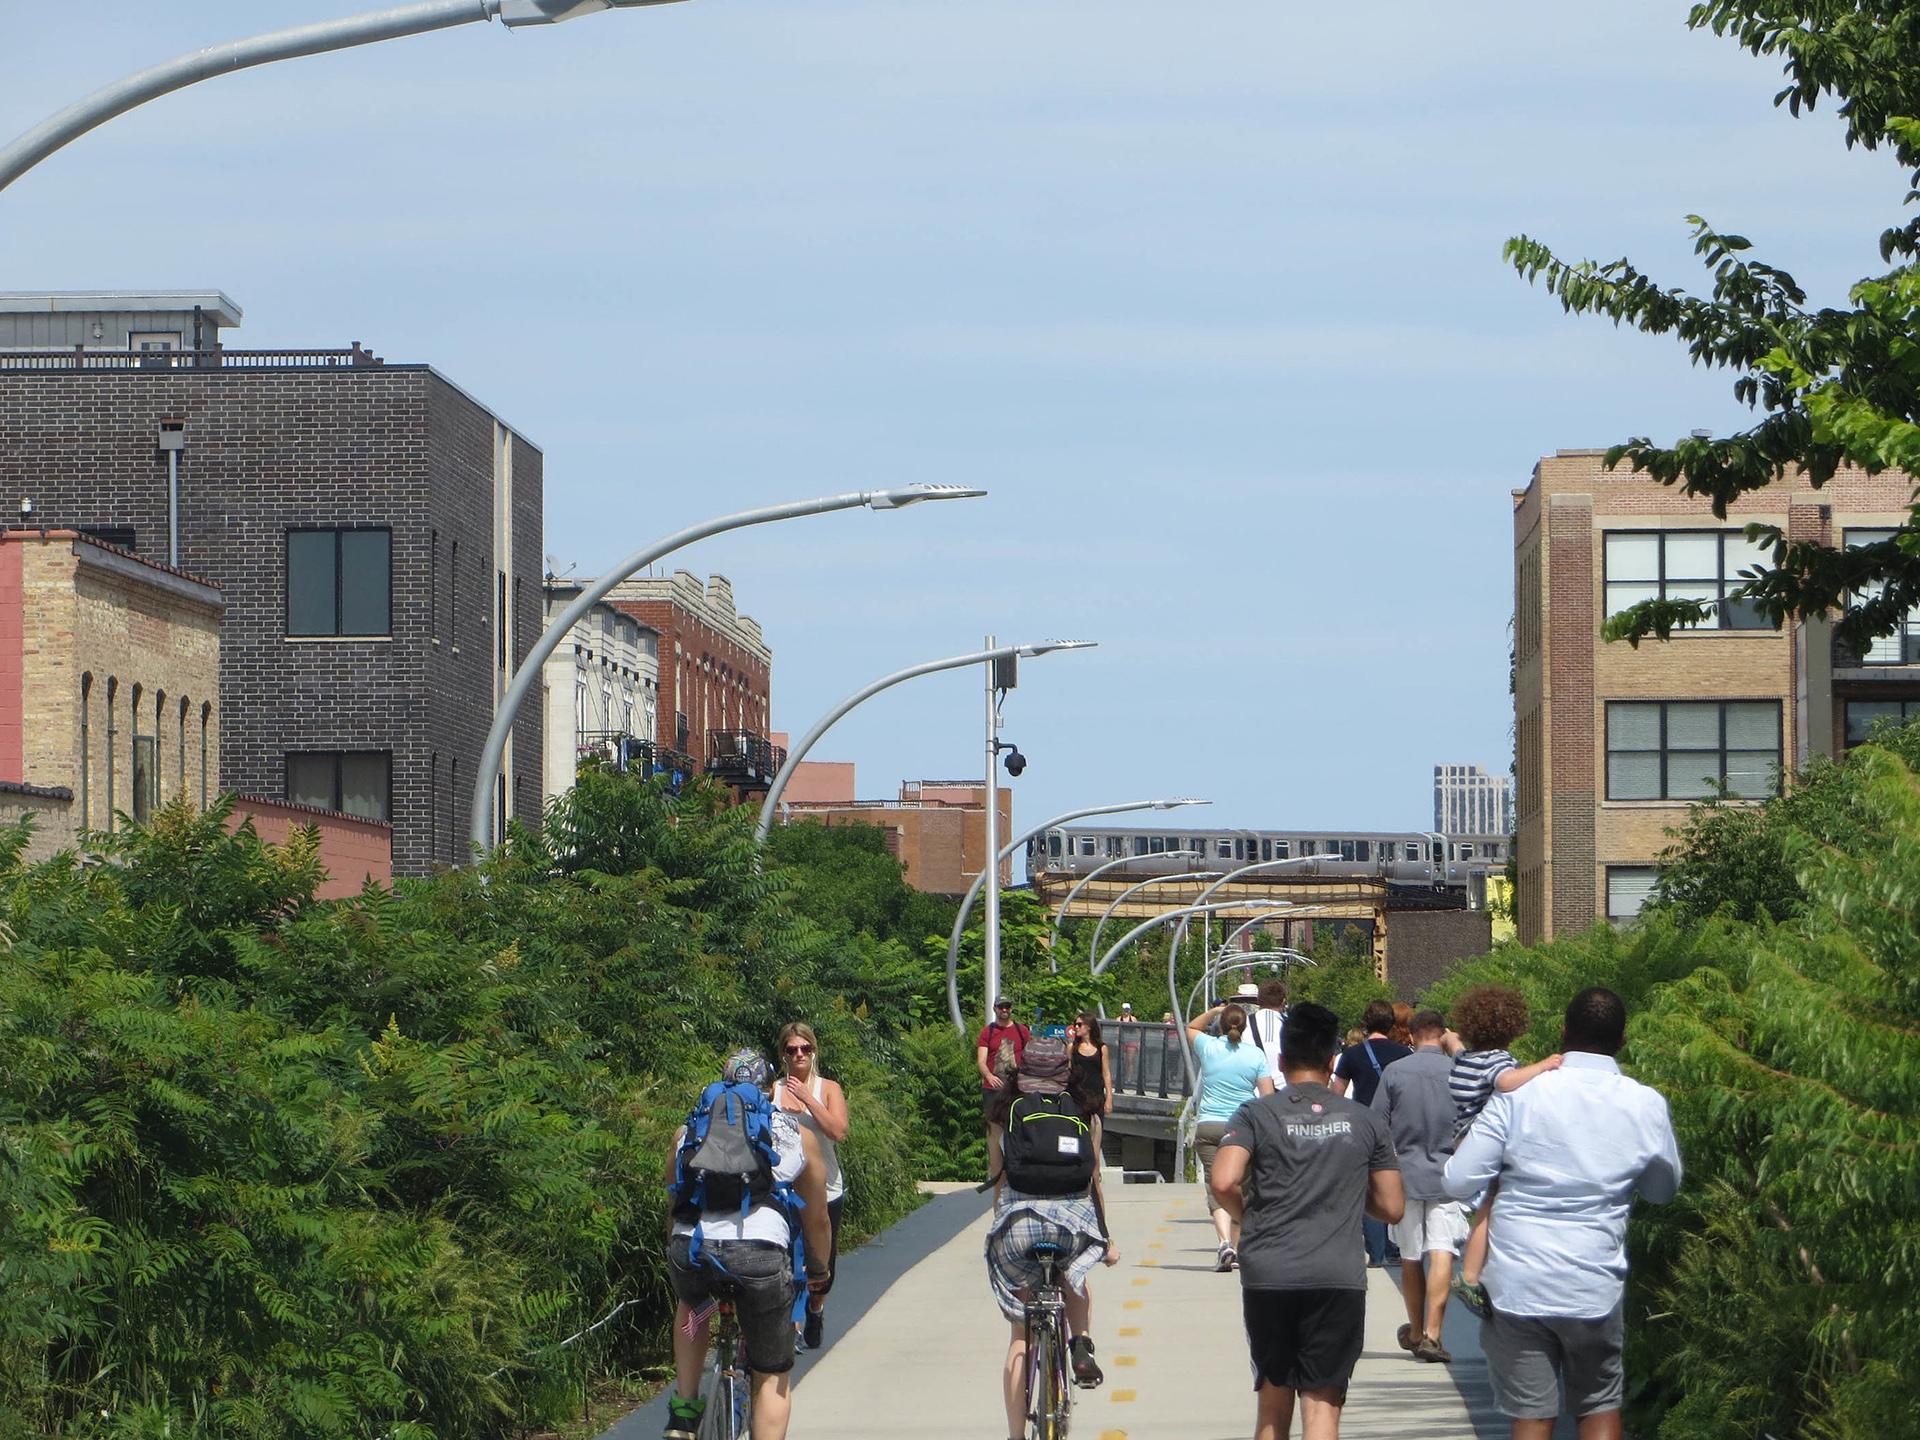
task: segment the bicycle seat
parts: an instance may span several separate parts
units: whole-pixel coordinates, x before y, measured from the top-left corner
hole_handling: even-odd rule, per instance
[[[1029,1253],[1035,1258],[1044,1259],[1050,1258],[1057,1259],[1063,1254],[1062,1246],[1051,1242],[1041,1242],[1032,1246]]]

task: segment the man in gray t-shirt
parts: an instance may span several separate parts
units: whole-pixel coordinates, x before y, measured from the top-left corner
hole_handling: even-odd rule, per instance
[[[1366,1271],[1361,1226],[1363,1212],[1390,1223],[1399,1219],[1403,1205],[1400,1176],[1389,1131],[1369,1110],[1330,1092],[1328,1068],[1339,1036],[1333,1013],[1309,1002],[1289,1010],[1282,1035],[1286,1089],[1242,1105],[1222,1136],[1209,1180],[1217,1203],[1243,1222],[1239,1259],[1245,1319],[1258,1391],[1256,1433],[1288,1434],[1297,1394],[1303,1413],[1304,1434],[1337,1434],[1340,1407],[1363,1345]]]
[[[1453,1147],[1455,1108],[1449,1087],[1452,1062],[1441,1046],[1447,1028],[1440,1012],[1427,1008],[1414,1014],[1410,1025],[1415,1051],[1384,1070],[1371,1102],[1372,1112],[1388,1126],[1404,1180],[1406,1210],[1394,1234],[1402,1255],[1402,1290],[1409,1321],[1398,1330],[1398,1342],[1418,1360],[1449,1364],[1452,1357],[1440,1341],[1454,1258],[1470,1232],[1468,1208],[1450,1198],[1444,1180],[1445,1165]]]

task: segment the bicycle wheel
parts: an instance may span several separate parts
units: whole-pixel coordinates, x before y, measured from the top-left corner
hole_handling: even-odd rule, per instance
[[[700,1440],[741,1440],[749,1433],[751,1396],[750,1381],[744,1366],[739,1344],[735,1342],[715,1346],[710,1362],[711,1370],[705,1389],[707,1400],[699,1431]]]
[[[1054,1419],[1049,1440],[1066,1440],[1070,1423],[1073,1389],[1070,1370],[1070,1349],[1064,1332],[1056,1327],[1055,1338],[1054,1361],[1050,1384],[1050,1406]]]
[[[1049,1315],[1032,1327],[1028,1358],[1028,1401],[1029,1433],[1032,1440],[1064,1440],[1064,1432],[1060,1429],[1059,1376],[1061,1368],[1061,1336],[1055,1320]]]

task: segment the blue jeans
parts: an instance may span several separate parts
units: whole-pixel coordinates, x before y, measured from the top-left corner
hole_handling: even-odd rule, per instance
[[[1388,1225],[1369,1216],[1363,1216],[1363,1237],[1369,1264],[1378,1266],[1400,1258]]]

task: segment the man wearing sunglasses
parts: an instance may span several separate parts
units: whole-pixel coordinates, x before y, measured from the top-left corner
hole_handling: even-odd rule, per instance
[[[983,1083],[982,1112],[990,1140],[997,1129],[990,1118],[996,1096],[1011,1080],[1018,1068],[1031,1034],[1027,1027],[1013,1020],[1013,1005],[1009,998],[1002,996],[995,1001],[993,1021],[983,1028],[977,1040],[977,1067]]]

